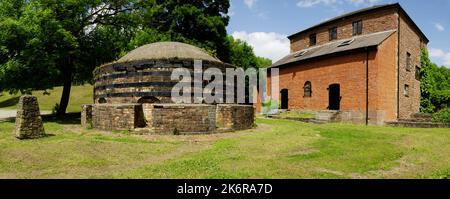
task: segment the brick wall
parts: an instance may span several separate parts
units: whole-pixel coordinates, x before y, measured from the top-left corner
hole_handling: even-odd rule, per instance
[[[93,106],[91,105],[82,105],[81,110],[81,126],[85,128],[92,128],[92,112]]]
[[[180,81],[176,80],[171,80],[172,71],[182,67],[189,70],[193,81],[194,77],[194,60],[172,58],[174,59],[154,60],[145,60],[126,63],[113,63],[102,66],[96,69],[94,73],[95,79],[94,97],[95,103],[99,103],[100,98],[106,100],[106,103],[136,103],[143,97],[154,97],[158,99],[160,103],[173,103],[171,99],[171,94],[172,88]],[[234,66],[219,62],[203,61],[203,70],[206,70],[210,68],[217,68],[222,70],[225,75],[226,68],[235,68]],[[226,79],[224,76],[224,82]]]
[[[214,132],[216,128],[216,106],[210,105],[168,104],[156,104],[152,105],[146,105],[144,108],[144,113],[147,125],[154,133],[161,134],[193,133],[207,133]]]
[[[366,61],[367,53],[364,51],[359,51],[307,61],[299,64],[283,67],[280,68],[280,90],[284,89],[288,89],[289,95],[289,109],[315,110],[313,111],[327,110],[329,105],[329,93],[328,89],[331,84],[340,84],[341,100],[340,107],[342,111],[349,114],[343,118],[358,123],[365,121],[366,103]],[[382,124],[387,121],[396,121],[396,115],[396,52],[397,38],[395,33],[375,50],[370,50],[369,55],[369,123],[374,124]],[[304,91],[303,87],[306,81],[310,81],[312,85],[312,97],[304,97]]]
[[[295,52],[310,47],[309,42],[309,36],[314,33],[317,34],[317,45],[321,45],[329,42],[329,29],[337,26],[338,32],[338,40],[344,39],[348,38],[353,37],[353,29],[352,24],[354,21],[363,20],[363,34],[368,34],[382,31],[391,30],[397,29],[397,18],[396,9],[392,8],[391,9],[377,10],[373,12],[366,14],[343,19],[331,24],[315,28],[315,29],[302,33],[291,38],[291,52]]]
[[[216,125],[219,129],[223,131],[238,130],[249,129],[253,127],[255,120],[255,108],[251,105],[230,105],[224,104],[222,105],[217,105],[216,114]]]
[[[255,120],[255,113],[253,105],[236,105],[232,104],[216,105],[192,104],[97,104],[95,105],[84,105],[82,113],[82,123],[85,128],[89,127],[89,119],[91,118],[93,128],[105,130],[124,130],[147,129],[149,133],[164,134],[172,134],[213,133],[217,131],[222,132],[249,129],[253,127]]]
[[[393,33],[388,39],[378,46],[378,50],[376,56],[375,63],[369,68],[377,74],[377,81],[376,85],[377,89],[377,94],[378,98],[376,100],[372,100],[368,103],[372,103],[376,102],[377,106],[377,110],[381,110],[385,112],[384,122],[397,121],[397,50],[398,52],[397,43],[397,33]]]
[[[280,68],[280,90],[284,89],[288,89],[289,93],[289,102],[288,104],[290,109],[323,110],[327,110],[329,105],[328,92],[328,87],[332,84],[340,84],[341,88],[341,110],[354,110],[365,111],[365,92],[366,88],[365,73],[365,68],[366,52],[360,52],[345,55],[330,57],[313,61],[306,62],[299,64]],[[312,85],[312,97],[304,97],[304,92],[303,87],[306,81],[310,81]],[[372,52],[369,59],[372,63],[374,59],[374,53]]]
[[[407,21],[404,15],[400,15],[400,51],[399,55],[400,65],[400,74],[400,108],[399,119],[406,119],[411,118],[412,115],[419,112],[420,106],[420,81],[415,79],[415,67],[421,67],[420,57],[421,55],[421,47],[424,45],[417,33]],[[411,70],[407,72],[407,53],[411,53]],[[409,85],[409,96],[404,96],[404,89],[405,85]]]
[[[144,125],[143,119],[144,118],[140,116],[142,111],[142,106],[139,104],[97,104],[93,105],[92,112],[92,124],[94,128],[105,130],[133,130]]]
[[[420,81],[415,79],[415,67],[420,67],[420,59],[421,49],[426,47],[425,39],[406,16],[395,7],[387,9],[377,10],[357,16],[345,18],[332,24],[322,26],[292,37],[291,42],[291,51],[297,51],[309,47],[309,34],[317,33],[317,46],[329,42],[329,35],[328,30],[332,27],[338,26],[338,39],[352,38],[352,21],[363,20],[363,35],[393,29],[398,31],[381,44],[376,52],[371,53],[370,57],[369,80],[369,112],[370,122],[378,124],[391,121],[410,118],[412,114],[419,112],[420,104]],[[365,91],[361,87],[365,85],[365,70],[363,70],[364,56],[364,53],[331,57],[324,57],[285,68],[280,71],[281,89],[285,88],[289,89],[289,107],[296,109],[324,110],[328,107],[328,93],[324,91],[331,82],[341,84],[341,95],[344,95],[341,102],[341,108],[346,111],[363,111],[365,106],[365,97],[359,95]],[[306,81],[311,81],[313,85],[313,98],[303,98],[303,86]],[[411,54],[411,66],[409,72],[407,68],[407,53]],[[409,96],[404,96],[405,85],[409,85]]]

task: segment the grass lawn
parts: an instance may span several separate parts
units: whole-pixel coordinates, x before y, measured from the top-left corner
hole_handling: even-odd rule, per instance
[[[67,112],[80,112],[81,108],[81,105],[86,104],[93,104],[93,95],[92,97],[93,86],[89,85],[83,86],[72,86],[70,99],[68,109],[67,107]],[[34,91],[32,94],[38,98],[39,106],[42,111],[52,111],[54,107],[57,102],[59,104],[62,92],[62,87],[56,87],[52,90],[47,90],[48,94],[44,94],[44,91]],[[9,93],[5,92],[0,94],[0,109],[15,109],[20,97],[20,93],[14,95],[10,95]]]
[[[316,125],[292,121],[265,119],[258,118],[258,128],[241,132],[226,134],[187,136],[136,136],[123,132],[105,132],[83,129],[78,125],[79,117],[57,121],[47,117],[45,125],[46,130],[51,136],[42,139],[20,141],[12,137],[14,122],[0,122],[0,178],[450,178],[450,129],[415,129],[384,127],[371,127],[343,124]]]

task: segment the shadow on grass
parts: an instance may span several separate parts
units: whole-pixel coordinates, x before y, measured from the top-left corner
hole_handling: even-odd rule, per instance
[[[42,116],[44,122],[52,122],[60,124],[66,124],[73,125],[80,124],[81,122],[81,113],[68,113],[64,116],[48,115],[46,115]]]
[[[4,108],[14,106],[18,104],[20,97],[15,97],[8,99],[0,102],[0,108]]]
[[[37,138],[16,138],[19,140],[25,141],[30,140],[34,140],[39,139],[48,138],[56,136],[55,134],[47,134],[47,133]]]

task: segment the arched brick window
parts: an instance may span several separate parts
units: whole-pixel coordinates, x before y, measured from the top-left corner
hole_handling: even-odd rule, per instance
[[[306,81],[308,82],[305,82],[304,89],[304,97],[311,97],[312,95],[312,86],[310,81]]]

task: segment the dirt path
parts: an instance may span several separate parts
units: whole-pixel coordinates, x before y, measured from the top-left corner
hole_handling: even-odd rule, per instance
[[[17,110],[10,110],[4,109],[0,109],[0,120],[11,119],[11,118],[15,118],[17,113]],[[41,115],[45,115],[50,114],[52,113],[49,111],[41,111]]]

